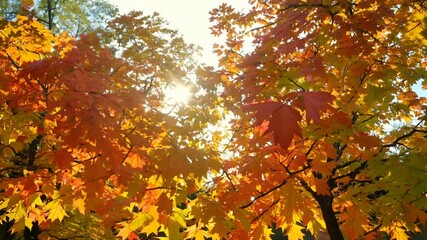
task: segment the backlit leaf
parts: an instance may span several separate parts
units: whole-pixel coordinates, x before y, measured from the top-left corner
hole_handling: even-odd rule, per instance
[[[52,220],[53,221],[57,220],[62,221],[65,216],[68,216],[62,205],[61,200],[60,202],[59,198],[48,203],[45,207],[46,210],[48,210],[48,219]]]

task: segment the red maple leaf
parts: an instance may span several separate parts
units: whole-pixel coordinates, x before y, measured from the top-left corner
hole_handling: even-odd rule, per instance
[[[279,108],[283,105],[283,103],[275,102],[266,102],[264,103],[258,103],[250,104],[242,106],[242,110],[246,112],[252,112],[256,111],[256,113],[255,117],[256,121],[253,123],[253,127],[261,125],[264,121],[269,121],[272,114]]]
[[[293,101],[292,105],[306,112],[306,119],[309,123],[312,119],[314,123],[318,123],[320,119],[319,111],[325,112],[329,108],[330,104],[335,98],[334,96],[327,92],[316,92],[294,92],[287,95],[287,99]]]
[[[269,121],[268,128],[266,133],[272,132],[274,139],[275,143],[280,145],[284,149],[288,148],[291,143],[293,139],[294,135],[302,137],[301,129],[298,123],[301,119],[300,113],[292,107],[278,102],[269,102],[265,103],[260,103],[243,106],[243,110],[248,111],[257,111],[255,116],[256,120],[253,126],[257,126],[261,125],[265,121]]]
[[[274,112],[271,118],[267,133],[271,131],[273,135],[275,143],[280,144],[281,147],[285,149],[288,148],[292,141],[294,135],[302,137],[301,129],[298,123],[301,119],[301,116],[299,112],[293,108],[287,105],[283,105]]]

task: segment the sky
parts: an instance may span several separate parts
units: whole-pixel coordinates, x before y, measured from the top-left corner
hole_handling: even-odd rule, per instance
[[[118,6],[121,13],[126,13],[132,10],[140,10],[147,14],[157,12],[165,19],[169,22],[171,28],[179,31],[187,42],[201,46],[203,49],[203,60],[210,65],[214,65],[216,59],[212,53],[212,45],[215,41],[214,37],[210,34],[209,11],[217,7],[224,2],[228,3],[238,10],[243,10],[248,8],[248,0],[110,0],[110,2]]]

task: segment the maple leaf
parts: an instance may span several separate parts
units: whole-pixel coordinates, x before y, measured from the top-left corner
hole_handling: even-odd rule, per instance
[[[187,233],[186,238],[189,238],[197,240],[204,240],[205,238],[206,232],[199,228],[198,227],[197,225],[193,225],[189,227],[188,227],[185,232]]]
[[[268,128],[265,134],[272,132],[274,139],[275,143],[280,145],[282,148],[287,149],[293,140],[294,136],[302,137],[301,129],[298,123],[301,119],[301,116],[299,112],[293,108],[287,105],[281,103],[275,102],[269,102],[265,103],[261,103],[249,105],[244,106],[243,110],[250,111],[256,111],[256,121],[253,126],[257,126],[265,121],[269,121]]]
[[[380,146],[382,142],[380,138],[376,136],[372,136],[364,132],[360,131],[358,132],[353,137],[354,141],[364,148],[369,149]]]
[[[256,121],[253,124],[253,126],[257,126],[261,125],[264,121],[269,121],[273,113],[283,105],[282,103],[276,102],[268,102],[264,103],[259,103],[243,105],[242,110],[247,112],[251,112],[255,111],[256,113],[255,117]]]
[[[331,193],[328,184],[327,185],[328,179],[324,178],[322,179],[316,179],[314,180],[314,184],[316,187],[316,193],[319,195],[331,195]]]
[[[353,205],[346,207],[346,212],[342,214],[341,219],[346,222],[344,222],[343,227],[344,228],[351,239],[356,239],[361,235],[363,235],[364,231],[364,230],[362,226],[367,223],[367,218],[360,210],[357,206]]]
[[[24,218],[20,219],[14,222],[14,223],[11,228],[11,232],[14,233],[20,232],[24,230],[26,226],[25,227],[25,222],[26,222]]]
[[[131,232],[128,238],[128,240],[140,240],[140,239],[136,233],[132,232]]]
[[[325,112],[330,106],[330,105],[335,98],[334,96],[327,92],[318,92],[310,91],[308,92],[298,92],[290,93],[285,96],[288,100],[292,100],[294,105],[302,110],[306,110],[306,118],[308,122],[312,121],[317,124],[320,120],[320,111]]]
[[[332,159],[336,159],[337,155],[337,150],[332,144],[328,142],[324,142],[323,145],[323,147],[328,158]]]
[[[130,227],[131,226],[126,225],[125,227],[121,228],[118,234],[117,233],[117,237],[121,237],[122,240],[126,239],[131,236],[132,231]]]
[[[158,209],[156,209],[160,212],[164,212],[169,213],[172,211],[173,202],[172,199],[169,198],[166,194],[162,193],[159,198],[158,201]]]
[[[73,156],[65,149],[61,149],[53,153],[55,160],[57,163],[59,168],[67,168],[71,166],[71,164],[74,160]]]
[[[320,161],[321,160],[316,158],[311,162],[312,168],[311,166],[312,171],[320,173],[326,176],[330,176],[332,171],[338,163],[331,161],[332,162],[328,162]]]
[[[408,234],[406,233],[405,229],[401,228],[403,227],[398,227],[396,226],[392,231],[391,239],[396,240],[408,240],[409,238]]]
[[[302,167],[306,164],[308,160],[307,156],[303,155],[300,155],[295,157],[290,161],[290,163],[288,167],[290,170],[297,170]]]
[[[273,132],[274,139],[276,143],[280,144],[281,148],[287,149],[293,140],[294,136],[302,137],[302,132],[300,127],[298,123],[301,119],[301,116],[299,112],[293,108],[287,105],[283,105],[274,112],[272,116],[266,133]]]
[[[223,219],[217,219],[214,224],[213,229],[212,227],[212,232],[216,233],[220,236],[226,236],[230,231],[232,227],[232,225],[231,220]]]
[[[407,210],[407,214],[406,214],[408,218],[411,222],[416,222],[417,218],[423,226],[424,225],[427,223],[427,213],[419,209],[419,208],[412,204],[406,204],[405,207]]]
[[[145,225],[146,225],[146,223],[153,221],[153,217],[151,215],[144,213],[138,213],[130,223],[129,226],[132,230],[133,231],[134,231]]]
[[[41,199],[39,194],[35,193],[30,196],[29,197],[28,199],[31,205],[31,207],[35,208],[38,204],[38,206],[42,206],[43,204],[42,200]],[[1,205],[0,208],[1,210]]]
[[[304,237],[304,235],[302,231],[304,228],[301,226],[297,224],[292,224],[288,229],[287,233],[286,233],[290,240],[296,240],[303,239]]]
[[[62,205],[61,200],[57,199],[55,199],[47,204],[45,207],[46,210],[49,210],[48,216],[48,220],[49,219],[53,221],[57,219],[60,221],[62,221],[65,216],[68,216]]]
[[[84,199],[79,198],[75,198],[74,200],[73,198],[73,208],[78,210],[81,214],[84,214],[85,212],[85,204]]]
[[[175,240],[179,240],[182,239],[183,235],[183,234],[180,230],[182,226],[183,228],[182,224],[177,221],[172,217],[169,217],[167,223],[167,232],[169,239]]]
[[[158,221],[154,220],[156,221],[153,221],[146,226],[143,227],[143,232],[147,233],[148,234],[157,234],[158,232],[158,230],[161,225]]]
[[[290,223],[297,222],[299,221],[295,221],[294,217],[296,217],[299,215],[293,214],[300,210],[300,205],[297,203],[301,203],[301,199],[298,193],[294,187],[294,185],[293,187],[294,181],[289,180],[281,189],[282,194],[285,196],[285,200],[284,204],[287,210],[286,211],[283,215],[284,217],[284,223]]]

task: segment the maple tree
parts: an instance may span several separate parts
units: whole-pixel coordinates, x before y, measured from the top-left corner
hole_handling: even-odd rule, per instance
[[[61,0],[57,1],[51,0],[43,0],[34,3],[34,10],[39,21],[45,24],[55,33],[60,33],[65,31],[69,33],[69,35],[77,37],[81,34],[86,34],[92,31],[96,31],[97,29],[105,27],[108,21],[115,17],[118,13],[117,7],[113,5],[106,0],[85,0],[67,1]]]
[[[225,3],[212,11],[213,35],[225,34],[226,43],[215,47],[220,58],[218,67],[200,67],[192,57],[197,53],[197,47],[186,43],[177,32],[166,27],[166,23],[158,14],[146,15],[136,12],[118,16],[101,29],[80,36],[78,32],[65,33],[66,24],[54,28],[53,22],[43,20],[42,9],[31,11],[32,1],[20,1],[22,15],[0,21],[0,179],[0,238],[50,239],[79,237],[96,238],[146,239],[163,237],[171,239],[270,239],[272,235],[285,234],[290,239],[300,239],[309,234],[318,238],[343,239],[404,239],[427,223],[426,173],[424,157],[427,153],[426,99],[413,90],[416,83],[426,87],[427,16],[424,1],[406,0],[377,2],[369,0],[336,1],[328,0],[250,0],[251,10],[240,13]],[[165,87],[175,83],[186,83],[196,88],[188,106],[169,109],[164,94]],[[232,118],[230,131],[226,131],[220,122]],[[80,27],[66,16],[63,23],[72,23],[68,30]],[[76,6],[72,1],[59,2]],[[86,225],[89,229],[81,229],[77,225]]]
[[[0,162],[0,223],[3,238],[16,237],[47,239],[64,236],[64,229],[74,229],[66,222],[77,224],[83,221],[92,224],[97,221],[114,230],[115,234],[123,239],[134,236],[141,231],[147,234],[156,234],[160,231],[165,234],[180,237],[179,229],[184,226],[187,215],[183,209],[176,207],[186,202],[187,197],[198,190],[208,172],[218,171],[220,166],[217,154],[200,133],[205,129],[209,120],[218,119],[217,112],[213,111],[216,95],[207,92],[193,98],[197,103],[192,106],[175,109],[171,114],[167,110],[163,90],[169,83],[190,83],[190,76],[197,65],[190,57],[198,53],[195,46],[187,44],[176,31],[168,29],[164,21],[156,14],[146,16],[137,11],[115,18],[105,29],[94,34],[82,35],[75,39],[64,33],[55,35],[33,17],[18,16],[13,21],[1,20],[1,49],[0,53],[1,77],[0,144],[1,157]],[[59,222],[64,222],[64,227],[55,227]],[[86,231],[76,231],[78,236]],[[94,213],[95,220],[89,220]]]
[[[427,223],[426,174],[425,158],[427,154],[426,133],[427,101],[413,90],[414,85],[421,84],[426,90],[427,62],[426,56],[427,32],[427,9],[424,2],[407,0],[387,1],[356,0],[352,1],[312,0],[259,1],[253,0],[247,12],[237,11],[225,3],[212,11],[213,34],[226,36],[226,42],[215,47],[220,58],[220,73],[224,88],[224,102],[235,116],[233,136],[228,145],[230,159],[224,163],[227,174],[217,178],[216,197],[208,200],[221,205],[222,215],[231,217],[230,223],[216,231],[240,239],[268,239],[274,224],[292,239],[302,239],[304,228],[314,236],[329,235],[330,239],[376,239],[388,236],[392,239],[408,239],[408,232],[415,232]]]
[[[116,16],[118,12],[118,8],[105,0],[78,0],[74,1],[54,0],[42,0],[38,1],[28,0],[0,0],[0,16],[7,20],[13,20],[18,15],[37,17],[38,21],[44,24],[54,33],[67,32],[69,35],[77,37],[81,34],[90,32],[105,26],[107,22]]]

